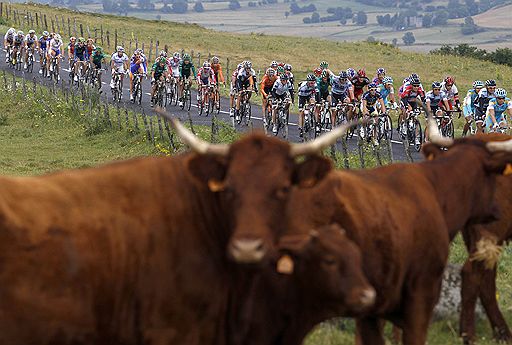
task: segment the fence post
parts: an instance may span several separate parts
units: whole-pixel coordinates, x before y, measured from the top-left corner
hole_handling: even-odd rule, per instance
[[[126,128],[129,129],[129,117],[128,110],[125,106],[125,120]]]
[[[122,129],[121,120],[120,108],[118,102],[116,106],[117,114],[117,119],[119,130],[121,130]]]
[[[61,22],[62,32],[66,31],[65,30],[65,20],[63,14],[61,17]]]
[[[135,37],[135,49],[138,49],[138,39],[139,38]]]
[[[142,112],[142,116],[144,125],[146,132],[147,140],[150,141],[151,141],[151,136],[147,121],[147,118],[145,113],[144,108],[141,107]]]
[[[230,60],[228,56],[226,59],[226,80],[229,80],[230,78]]]
[[[39,17],[37,11],[35,14],[36,24],[36,26],[39,27]]]
[[[388,135],[386,140],[388,153],[389,162],[390,164],[393,163],[394,157],[393,158],[392,145],[391,140]]]
[[[58,32],[61,33],[60,26],[59,22],[58,17],[59,16],[55,15],[55,19]]]
[[[106,34],[107,45],[110,49],[110,39],[109,32],[107,29]]]
[[[118,38],[117,29],[115,29],[114,38],[114,47],[117,47],[118,45]]]
[[[52,32],[55,32],[54,20],[52,19],[50,19],[51,21]]]
[[[154,145],[155,143],[154,129],[153,124],[153,116],[149,115],[149,122],[151,138],[151,141]]]
[[[149,56],[149,60],[151,63],[152,59],[152,55],[153,45],[153,40],[150,41]]]
[[[140,131],[138,121],[137,115],[135,111],[133,111],[132,114],[133,114],[134,126],[136,131],[138,132]]]
[[[86,29],[88,37],[89,38],[91,38],[90,30],[88,25],[87,24]]]
[[[3,2],[0,2],[0,17],[4,16],[3,15]]]
[[[100,25],[100,29],[101,43],[102,47],[104,44],[103,33],[103,29],[102,25]]]
[[[344,166],[345,169],[350,169],[350,166],[348,156],[348,150],[347,145],[346,136],[343,136],[341,140],[342,147],[342,151]]]
[[[356,134],[358,138],[358,151],[360,162],[360,168],[363,169],[365,168],[364,148],[364,142],[360,135]]]
[[[161,116],[157,115],[157,119],[159,131],[159,135],[161,140],[165,139],[164,138],[163,133],[163,129],[161,121]]]
[[[44,20],[45,30],[48,31],[48,25],[47,21],[46,14],[44,14]]]
[[[79,24],[80,30],[80,36],[83,37],[84,36],[83,31],[83,24],[81,23]]]
[[[199,68],[201,65],[200,58],[201,60],[201,54],[199,51],[198,56],[198,62],[196,66]]]
[[[73,18],[73,32],[74,36],[77,36],[77,29],[76,22],[76,18]]]
[[[159,56],[159,42],[157,39],[155,46],[155,58]]]

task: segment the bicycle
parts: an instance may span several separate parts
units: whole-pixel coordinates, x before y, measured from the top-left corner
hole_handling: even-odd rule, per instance
[[[392,138],[393,133],[392,120],[388,113],[384,111],[384,113],[379,114],[377,121],[377,139],[379,143],[383,140],[391,140]]]
[[[175,82],[176,84],[175,78],[172,76],[166,78],[166,84],[165,82],[166,90],[166,98],[165,103],[168,104],[172,104],[175,98],[176,92],[177,92]]]
[[[440,116],[435,116],[435,119],[440,132],[443,136],[447,137],[454,138],[454,128],[452,116],[451,114],[455,112],[461,113],[460,112],[459,110],[448,110],[442,112],[444,113]]]
[[[155,105],[161,108],[165,107],[164,101],[166,97],[166,90],[165,81],[163,78],[159,78],[156,82],[156,89],[154,97],[153,97]]]
[[[81,88],[80,87],[86,80],[86,73],[84,73],[85,66],[84,63],[80,62],[81,63],[77,62],[75,63],[79,63],[76,74],[74,75],[73,79],[73,83],[76,84],[77,88]]]
[[[14,62],[15,62],[14,67],[16,70],[21,71],[22,67],[22,51],[21,47],[17,49],[16,56]]]
[[[242,125],[249,126],[251,122],[251,105],[249,99],[249,94],[251,94],[253,90],[245,89],[240,92],[240,94],[235,96],[235,105],[236,103],[237,97],[240,97],[240,108],[237,115],[233,117],[233,127],[235,130],[237,125]]]
[[[271,95],[270,93],[267,97],[267,101],[264,114],[263,123],[263,128],[266,135],[270,134],[271,133],[272,125],[272,100]]]
[[[406,120],[399,124],[400,131],[400,135],[403,141],[407,139],[410,145],[414,145],[415,151],[420,152],[423,140],[423,134],[420,122],[418,118],[421,112],[420,108],[414,108],[416,109],[406,111]]]
[[[132,94],[133,98],[131,102],[135,104],[136,103],[140,105],[142,101],[143,92],[142,91],[142,78],[145,77],[145,74],[136,73],[134,74],[133,75],[133,85]]]
[[[507,123],[505,126],[499,126],[495,128],[491,128],[489,131],[489,133],[496,133],[505,134],[509,134],[509,128]]]
[[[52,78],[55,83],[58,83],[59,79],[60,79],[59,74],[59,66],[57,62],[58,57],[54,56],[51,56],[50,59],[49,74],[51,80]]]
[[[95,68],[93,64],[88,70],[88,74],[87,78],[88,82],[93,88],[98,88],[96,89],[101,90],[102,85],[100,75],[101,77],[101,72],[105,70],[100,68],[101,69]]]
[[[316,120],[315,113],[316,105],[313,97],[304,107],[304,114],[303,137],[303,141],[308,141],[314,139],[315,137]]]
[[[210,85],[201,85],[198,89],[197,99],[198,115],[201,116],[204,110],[205,106],[206,105],[204,100],[206,99],[208,103],[206,109],[205,115],[207,116],[212,112],[213,108],[213,101],[211,98],[212,86]]]
[[[278,136],[280,130],[283,129],[282,132],[283,139],[287,139],[288,137],[288,129],[289,111],[285,108],[286,103],[290,103],[288,99],[284,101],[279,99],[274,103],[273,108],[275,107],[276,114],[276,118],[277,132],[273,135]]]
[[[48,77],[47,60],[46,52],[42,52],[44,53],[40,54],[40,61],[42,61],[41,69],[42,73],[42,77],[44,78]]]
[[[319,126],[319,130],[315,130],[315,137],[319,136],[321,134],[322,130],[325,131],[331,130],[333,126],[332,127],[330,108],[329,109],[330,103],[326,100],[324,100],[321,106],[320,113],[320,122],[316,124],[318,128]]]
[[[125,74],[114,69],[112,76],[114,87],[111,87],[112,97],[113,101],[116,102],[120,102],[122,97],[122,87],[121,74]]]
[[[7,64],[11,66],[12,64],[12,58],[11,53],[12,55],[12,49],[11,45],[8,45],[4,50],[4,51],[6,54],[6,60],[5,60]]]
[[[191,97],[190,82],[188,78],[186,79],[184,79],[183,92],[182,100],[181,109],[185,109],[186,108],[189,112],[191,108]]]
[[[33,52],[33,48],[29,47],[28,49],[27,47],[27,66],[26,71],[32,73],[33,71],[33,67],[35,60]]]

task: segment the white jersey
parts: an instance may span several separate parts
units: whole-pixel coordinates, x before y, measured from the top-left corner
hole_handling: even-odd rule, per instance
[[[120,57],[117,52],[116,52],[111,55],[111,60],[114,64],[114,66],[123,70],[124,70],[125,63],[129,60],[128,56],[124,53]]]
[[[448,99],[449,100],[453,100],[455,95],[459,94],[458,93],[458,90],[455,84],[453,84],[449,90],[447,89],[446,84],[444,81],[441,84],[441,91],[443,91]]]
[[[5,34],[4,39],[5,40],[13,40],[14,36],[16,33],[15,31],[10,33],[9,31]]]
[[[26,36],[25,37],[25,43],[26,41],[27,45],[34,44],[38,41],[38,39],[36,35],[30,36],[30,34]]]
[[[62,46],[62,41],[60,40],[57,41],[55,38],[52,38],[50,41],[50,47],[54,50],[60,50]]]

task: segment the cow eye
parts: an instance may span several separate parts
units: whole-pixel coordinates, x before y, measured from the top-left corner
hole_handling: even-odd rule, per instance
[[[289,186],[283,186],[285,187],[281,187],[276,190],[275,193],[276,198],[281,199],[286,199],[288,195],[290,188]]]
[[[323,263],[328,266],[332,266],[336,265],[337,262],[336,261],[334,257],[328,256],[329,257],[324,257],[323,259]]]

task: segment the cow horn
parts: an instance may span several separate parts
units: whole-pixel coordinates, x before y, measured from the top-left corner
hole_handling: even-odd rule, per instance
[[[229,149],[229,145],[223,144],[212,144],[200,139],[189,130],[177,119],[172,117],[165,111],[161,109],[154,110],[161,116],[166,118],[169,120],[179,136],[185,144],[189,146],[191,150],[200,154],[212,154],[220,156],[227,156]]]
[[[337,127],[333,129],[328,133],[323,135],[312,141],[308,143],[291,144],[290,152],[290,156],[294,157],[311,154],[318,154],[324,149],[336,143],[337,139],[345,134],[347,130],[359,123],[365,123],[365,121],[352,121]]]
[[[435,121],[432,116],[428,116],[427,122],[429,133],[429,138],[430,142],[439,146],[445,147],[449,147],[453,145],[454,141],[453,139],[446,137],[442,136]]]
[[[489,151],[494,152],[501,151],[512,152],[512,139],[510,139],[506,141],[498,141],[489,142],[485,145]]]

